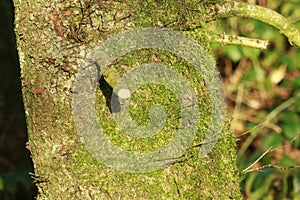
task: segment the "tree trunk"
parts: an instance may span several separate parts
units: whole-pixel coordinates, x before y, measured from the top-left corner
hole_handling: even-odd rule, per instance
[[[22,89],[27,121],[29,139],[27,145],[32,155],[35,171],[34,178],[39,191],[38,199],[230,199],[240,199],[239,187],[240,177],[236,165],[235,139],[229,132],[227,122],[214,147],[208,154],[200,159],[198,157],[199,148],[205,144],[199,142],[205,138],[203,134],[207,124],[202,124],[198,132],[198,141],[193,141],[189,148],[177,158],[153,170],[145,171],[134,171],[121,168],[117,169],[102,162],[94,156],[93,152],[87,145],[84,135],[77,134],[74,112],[74,94],[75,98],[79,91],[74,86],[78,80],[78,74],[83,70],[88,56],[99,43],[121,31],[142,27],[177,27],[204,16],[205,12],[204,5],[198,5],[199,1],[163,1],[123,1],[77,0],[57,0],[53,1],[43,0],[15,0],[15,26],[21,70]],[[209,44],[205,38],[205,22],[191,25],[185,30],[190,30],[187,34],[199,42],[208,50]],[[97,106],[104,107],[97,110],[99,115],[104,116],[102,124],[109,123],[111,119],[111,113],[106,108],[104,94],[108,86],[101,91],[98,88]],[[138,54],[120,62],[133,64],[138,56],[145,63],[147,52],[139,49]],[[149,56],[152,63],[160,59],[174,59],[170,56],[168,57],[156,51],[155,58]],[[108,135],[113,138],[116,131],[108,128]],[[107,75],[106,80],[110,85],[114,85],[110,79],[111,75]],[[121,138],[117,137],[115,143],[119,145]],[[205,119],[211,115],[206,111]],[[93,61],[92,65],[97,67],[97,63]],[[204,96],[208,105],[208,96]],[[191,72],[182,72],[186,75]],[[121,146],[127,146],[120,142]]]

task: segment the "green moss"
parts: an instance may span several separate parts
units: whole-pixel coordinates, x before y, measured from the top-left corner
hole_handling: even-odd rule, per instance
[[[23,94],[27,118],[29,139],[28,146],[32,154],[39,190],[39,199],[195,199],[218,199],[239,198],[239,178],[236,171],[234,146],[235,140],[226,128],[223,132],[221,138],[207,158],[198,159],[198,148],[190,148],[178,163],[171,163],[168,167],[154,172],[143,174],[137,174],[127,173],[109,168],[97,161],[88,151],[81,142],[76,132],[74,125],[71,106],[72,92],[71,83],[75,80],[75,75],[81,65],[86,53],[101,41],[113,34],[125,29],[150,26],[169,28],[187,23],[204,16],[203,5],[198,5],[196,1],[141,1],[137,4],[134,0],[129,2],[113,1],[100,3],[89,1],[74,0],[70,1],[40,1],[34,5],[24,3],[16,0],[16,29],[22,74]],[[150,151],[167,143],[177,126],[178,102],[166,88],[153,85],[141,89],[134,94],[131,106],[132,115],[139,124],[146,124],[150,121],[147,113],[152,102],[162,102],[168,111],[168,126],[158,135],[147,140],[131,140],[125,137],[121,131],[117,130],[109,110],[106,106],[106,100],[99,90],[97,94],[97,109],[100,122],[103,126],[107,135],[116,144],[131,150],[138,150],[141,146],[145,152]],[[172,66],[180,73],[190,81],[197,95],[202,110],[200,114],[201,120],[199,127],[199,132],[195,139],[194,144],[202,141],[209,122],[209,104],[208,95],[201,76],[183,60],[169,53],[158,51],[147,51],[142,50],[131,53],[129,57],[125,56],[114,63],[115,68],[122,74],[141,63],[160,62]],[[201,22],[185,27],[179,30],[191,30],[187,34],[192,36],[208,49],[209,45],[205,38],[205,23]],[[50,19],[49,14],[55,12],[56,19]],[[38,91],[39,86],[43,89]],[[144,99],[144,104],[140,101]]]

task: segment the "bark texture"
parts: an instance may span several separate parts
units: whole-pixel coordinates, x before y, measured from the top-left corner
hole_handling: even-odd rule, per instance
[[[86,149],[77,135],[74,125],[71,106],[72,102],[72,88],[76,74],[79,70],[86,53],[101,41],[120,31],[136,27],[180,25],[201,17],[205,12],[203,5],[198,5],[199,0],[194,2],[176,1],[111,1],[89,0],[14,0],[15,8],[15,26],[21,70],[22,89],[28,128],[29,139],[27,147],[31,152],[35,170],[34,178],[39,190],[38,199],[196,199],[240,199],[239,183],[240,179],[236,164],[235,139],[226,128],[223,132],[220,139],[209,156],[199,161],[196,157],[155,172],[144,174],[134,174],[117,171],[109,168],[97,161]],[[208,48],[209,43],[205,40],[199,41]],[[194,34],[201,35],[201,29]],[[203,23],[197,25],[204,28]]]

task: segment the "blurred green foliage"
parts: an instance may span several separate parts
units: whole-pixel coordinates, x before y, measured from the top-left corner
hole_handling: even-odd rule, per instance
[[[225,46],[216,45],[214,49],[218,57],[219,68],[222,72],[226,87],[231,89],[227,91],[228,100],[234,105],[238,106],[235,110],[241,118],[235,119],[240,123],[232,124],[232,129],[236,134],[239,140],[238,161],[238,167],[242,171],[251,166],[250,170],[244,172],[244,179],[241,184],[245,199],[265,200],[278,199],[300,199],[300,88],[300,65],[299,63],[300,53],[299,49],[290,45],[287,39],[277,30],[270,26],[255,20],[233,18],[229,19],[223,19],[213,25],[213,27],[219,27],[215,31],[219,33],[227,33],[254,38],[269,40],[271,44],[267,50],[263,51],[246,47],[236,46],[231,45]],[[277,1],[258,1],[261,5],[275,10],[291,20],[300,28],[300,0],[286,1]],[[269,123],[263,123],[265,119],[270,116],[271,111],[273,117]],[[235,72],[243,73],[237,82],[232,82],[233,78],[237,78],[238,74]],[[248,134],[242,134],[248,130],[250,130]],[[243,124],[240,128],[236,127]],[[265,153],[264,157],[260,157]],[[240,89],[242,85],[243,90]],[[239,98],[243,100],[236,100]]]

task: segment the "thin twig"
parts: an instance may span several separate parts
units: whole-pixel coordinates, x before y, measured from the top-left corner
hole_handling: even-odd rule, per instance
[[[288,99],[271,111],[265,119],[265,120],[258,124],[253,127],[240,135],[238,136],[241,136],[251,132],[254,130],[258,129],[258,131],[256,133],[269,123],[273,119],[280,113],[285,109],[292,105],[295,101],[295,97],[292,97]],[[248,148],[251,143],[252,143],[256,136],[256,134],[252,134],[245,142],[240,149],[239,154],[238,152],[239,157],[243,155]]]
[[[241,171],[244,173],[250,172],[249,171],[250,167],[251,168],[258,162],[268,153],[272,150],[272,147],[269,148],[256,160],[250,165],[246,168],[243,170]]]
[[[283,16],[271,9],[263,7],[256,5],[251,5],[247,3],[239,2],[226,2],[214,4],[208,7],[210,11],[207,15],[211,16],[206,19],[209,20],[215,20],[219,18],[226,17],[244,17],[258,20],[265,23],[273,26],[276,28],[289,39],[289,41],[299,47],[300,47],[300,32],[294,24],[289,20]]]
[[[180,29],[187,26],[195,24],[201,21],[209,22],[210,21],[214,21],[220,18],[235,17],[244,17],[258,20],[265,23],[275,27],[289,39],[289,41],[299,47],[300,47],[300,32],[297,28],[293,23],[293,22],[283,16],[275,11],[274,10],[257,5],[252,5],[247,3],[241,2],[224,2],[222,3],[212,4],[207,7],[208,12],[205,16],[191,21],[184,24],[174,26],[162,29]],[[257,49],[252,41],[253,39],[247,38],[245,44],[242,42],[237,42],[238,46],[239,45],[247,46],[247,39],[249,39],[251,44]],[[260,45],[263,44],[267,44],[266,41],[258,40]],[[242,41],[246,39],[242,38]],[[260,46],[264,48],[264,45]],[[236,36],[230,36],[233,37],[238,37]]]
[[[209,34],[208,39],[212,42],[220,43],[221,44],[226,45],[230,44],[243,46],[252,47],[250,48],[266,49],[269,45],[269,41],[265,40],[256,39],[238,36],[234,35],[220,34]]]
[[[265,119],[265,120],[248,130],[240,135],[241,136],[246,134],[249,133],[257,128],[261,127],[267,124],[268,123],[277,116],[277,115],[290,106],[295,102],[295,97],[292,97],[282,103],[270,112],[266,118]]]
[[[269,165],[265,165],[257,168],[247,170],[245,173],[253,172],[258,171],[262,171],[264,169],[269,168],[273,168],[281,170],[288,170],[298,168],[300,168],[300,166],[296,165],[294,165],[287,167],[281,167],[276,165],[268,164]]]

